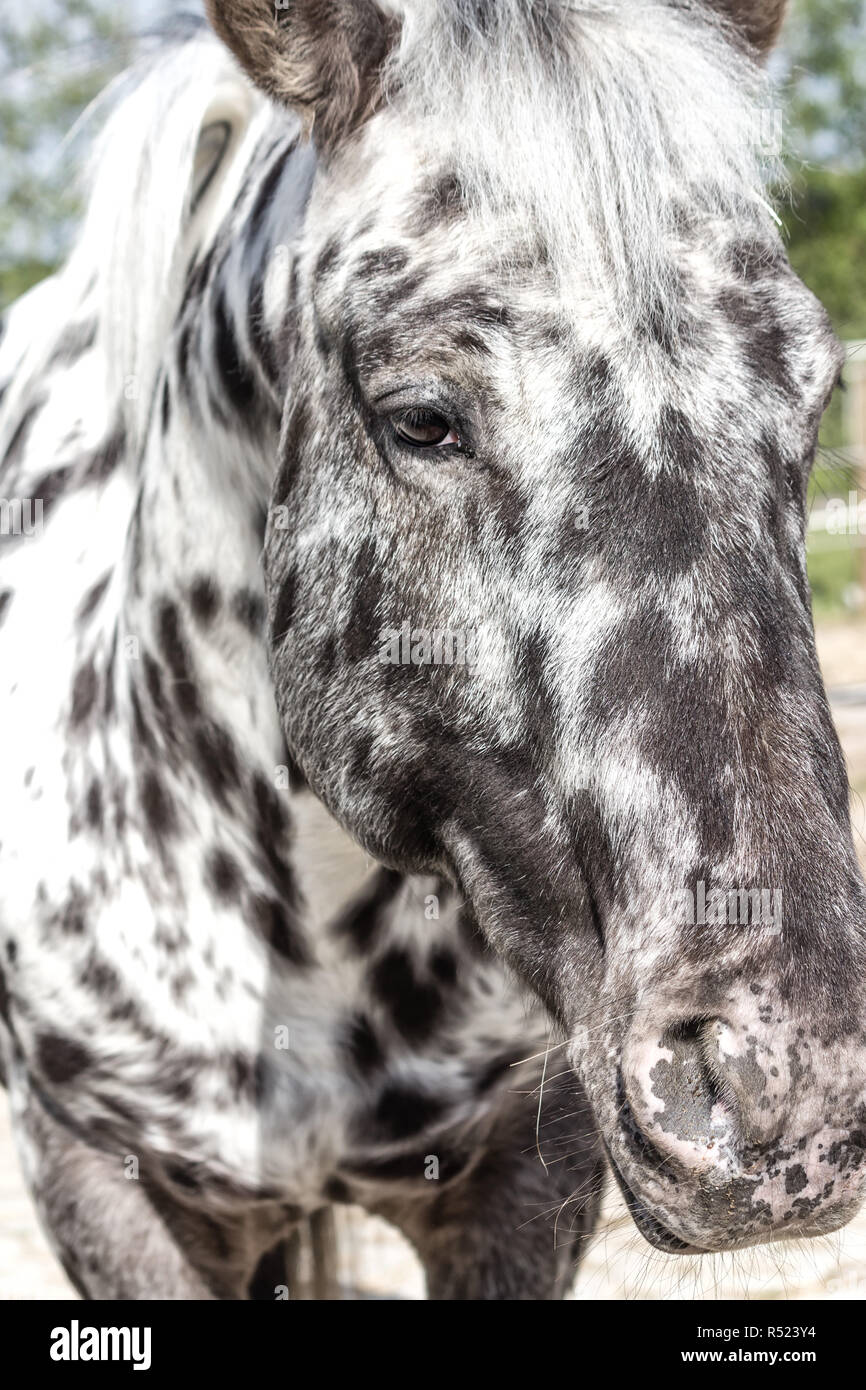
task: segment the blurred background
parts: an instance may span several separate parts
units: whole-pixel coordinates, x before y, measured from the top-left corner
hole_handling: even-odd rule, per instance
[[[789,0],[789,14],[770,66],[778,86],[778,117],[768,138],[782,140],[789,185],[777,202],[793,266],[826,307],[847,350],[845,381],[825,416],[810,495],[809,564],[821,662],[849,766],[855,836],[864,857],[866,778],[866,0]],[[88,133],[80,118],[91,100],[130,61],[137,36],[169,18],[201,9],[195,0],[67,0],[4,0],[0,21],[0,310],[60,264],[74,236],[80,206],[73,174]],[[609,1194],[604,1222],[592,1245],[580,1280],[578,1298],[861,1298],[866,1296],[866,1216],[833,1238],[698,1261],[654,1253],[637,1233],[617,1196]],[[67,1281],[49,1255],[19,1180],[4,1108],[0,1103],[0,1298],[69,1298]],[[382,1224],[340,1211],[343,1286],[348,1297],[422,1297],[421,1274],[408,1248]]]

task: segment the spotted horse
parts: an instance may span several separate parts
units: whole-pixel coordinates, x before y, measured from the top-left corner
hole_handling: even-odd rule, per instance
[[[865,1142],[864,889],[852,847],[845,771],[818,670],[804,557],[804,501],[819,421],[842,361],[825,313],[788,267],[772,205],[763,57],[782,20],[779,0],[691,3],[429,0],[208,0],[211,25],[177,29],[124,80],[96,144],[84,229],[66,267],[11,308],[0,353],[2,432],[0,913],[4,1069],[22,1167],[46,1233],[78,1290],[91,1298],[274,1298],[295,1233],[338,1203],[352,1203],[398,1227],[420,1255],[431,1299],[554,1299],[567,1293],[611,1172],[646,1240],[663,1251],[708,1252],[835,1230],[859,1207]],[[745,919],[705,908],[746,899]]]

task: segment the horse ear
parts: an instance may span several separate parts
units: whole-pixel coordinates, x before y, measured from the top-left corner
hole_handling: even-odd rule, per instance
[[[708,0],[708,5],[728,20],[758,54],[763,55],[773,46],[780,30],[787,6],[787,0]]]
[[[205,0],[209,21],[255,84],[274,100],[298,110],[321,152],[329,152],[366,119],[381,98],[381,69],[400,29],[395,18],[387,13],[388,0],[325,0],[226,0]]]

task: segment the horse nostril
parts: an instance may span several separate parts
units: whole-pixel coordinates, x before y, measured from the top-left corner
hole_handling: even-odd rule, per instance
[[[677,1022],[668,1026],[663,1033],[661,1039],[662,1046],[670,1050],[685,1063],[699,1068],[708,1088],[716,1092],[720,1086],[709,1062],[715,1048],[714,1033],[717,1020],[710,1018],[697,1017]]]
[[[689,1166],[715,1164],[721,1160],[720,1142],[723,1137],[729,1138],[734,1118],[729,1098],[723,1091],[715,1057],[714,1020],[692,1018],[669,1025],[655,1043],[638,1048],[632,1059],[632,1110],[639,1118],[642,1131],[658,1150]]]
[[[709,1118],[716,1103],[721,1100],[721,1087],[710,1063],[712,1044],[712,1020],[695,1018],[670,1026],[662,1036],[662,1045],[673,1053],[672,1074],[676,1079],[678,1091],[681,1098],[696,1115],[699,1111]]]

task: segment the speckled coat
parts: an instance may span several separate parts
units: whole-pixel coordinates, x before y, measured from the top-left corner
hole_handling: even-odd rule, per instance
[[[355,1202],[397,1223],[421,1254],[433,1298],[554,1298],[564,1293],[596,1213],[606,1152],[642,1232],[663,1249],[696,1251],[831,1229],[857,1209],[863,1151],[863,890],[851,844],[844,770],[816,665],[803,548],[805,481],[840,356],[822,310],[790,271],[766,204],[722,150],[712,171],[685,169],[660,95],[658,141],[633,131],[642,176],[628,174],[624,152],[654,44],[682,66],[718,63],[744,91],[754,66],[738,31],[703,7],[625,5],[617,22],[564,7],[462,0],[428,6],[299,0],[288,9],[211,0],[210,15],[229,49],[194,31],[150,62],[101,149],[128,194],[107,249],[87,230],[70,268],[13,307],[0,351],[2,495],[42,502],[40,523],[0,536],[0,691],[4,792],[0,818],[3,1058],[24,1169],[46,1229],[77,1287],[93,1297],[274,1297],[275,1251],[303,1218],[333,1202]],[[592,188],[576,136],[540,212],[531,178],[512,188],[458,104],[447,127],[418,66],[445,49],[469,94],[516,54],[559,111],[594,82],[610,101],[610,178],[643,196],[647,244],[584,203],[585,239],[559,219],[555,181]],[[784,930],[692,929],[670,905],[698,882],[782,894]],[[382,660],[384,633],[470,633],[473,663]],[[173,240],[160,232],[160,159],[176,153],[182,175]],[[528,116],[516,172],[544,156]],[[130,137],[123,110],[180,135]],[[779,19],[750,18],[747,37],[763,44]],[[620,43],[617,81],[601,60]],[[202,89],[195,121],[181,109]]]

